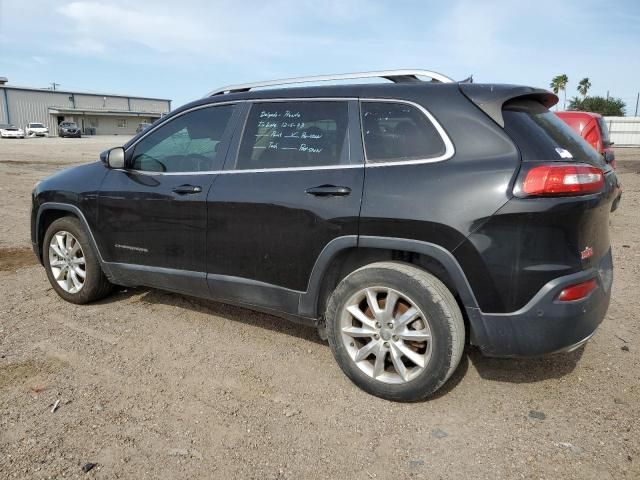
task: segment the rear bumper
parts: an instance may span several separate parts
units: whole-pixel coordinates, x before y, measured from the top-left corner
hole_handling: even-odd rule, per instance
[[[546,284],[525,307],[513,313],[501,314],[486,314],[475,308],[466,308],[472,327],[472,343],[480,347],[481,351],[488,356],[511,357],[526,357],[573,350],[587,341],[593,334],[606,315],[610,299],[613,273],[611,249],[600,261],[597,267],[574,274],[558,278]],[[561,290],[567,286],[586,281],[595,277],[599,286],[585,298],[570,302],[558,302],[556,299]]]

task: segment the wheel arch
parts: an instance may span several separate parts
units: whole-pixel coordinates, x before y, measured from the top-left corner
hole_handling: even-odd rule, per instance
[[[338,238],[328,244],[318,258],[312,272],[307,291],[301,295],[299,309],[301,314],[308,317],[317,318],[322,316],[323,308],[331,292],[344,277],[356,269],[373,262],[388,260],[399,260],[421,267],[441,280],[452,292],[458,300],[463,311],[468,308],[477,308],[477,301],[469,283],[460,265],[451,252],[436,244],[417,240],[400,238],[369,236],[352,237]]]
[[[74,217],[78,219],[87,232],[92,246],[97,255],[99,261],[104,271],[105,264],[99,250],[93,234],[92,230],[83,213],[77,206],[70,204],[54,202],[47,202],[40,205],[36,218],[35,238],[37,243],[37,254],[42,263],[43,247],[43,241],[46,231],[53,222],[60,218],[68,216]]]

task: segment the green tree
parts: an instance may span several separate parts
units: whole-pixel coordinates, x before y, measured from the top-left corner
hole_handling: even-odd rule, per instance
[[[591,84],[588,77],[584,77],[579,83],[577,89],[579,93],[583,96],[583,99],[586,98],[588,91],[591,86]]]
[[[550,86],[556,95],[560,92],[558,91],[563,91],[564,94],[563,109],[566,109],[566,87],[568,83],[568,76],[565,74],[554,76],[550,84]]]
[[[624,116],[626,104],[620,99],[611,97],[607,98],[599,96],[581,98],[575,97],[571,98],[569,104],[569,110],[580,111],[585,111],[598,113],[604,116]]]

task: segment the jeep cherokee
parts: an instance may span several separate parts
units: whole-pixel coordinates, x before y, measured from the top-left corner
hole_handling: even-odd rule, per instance
[[[225,87],[178,109],[120,146],[102,153],[99,161],[62,171],[42,181],[33,191],[31,225],[33,247],[55,291],[65,300],[80,304],[104,298],[115,286],[147,286],[243,306],[318,327],[346,376],[367,392],[390,400],[411,401],[429,397],[448,380],[460,361],[465,343],[476,345],[485,355],[515,357],[570,351],[587,342],[605,316],[611,293],[613,269],[607,221],[619,198],[620,188],[614,170],[579,136],[549,110],[558,98],[545,90],[519,86],[456,82],[436,72],[403,70],[302,78]],[[393,82],[293,87],[282,85],[381,77]]]

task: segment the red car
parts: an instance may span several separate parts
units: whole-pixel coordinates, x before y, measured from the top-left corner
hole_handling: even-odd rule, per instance
[[[597,113],[577,111],[564,111],[555,113],[575,131],[579,134],[603,156],[606,162],[610,164],[615,168],[615,156],[612,148],[613,142],[610,141],[608,129],[602,116]]]

